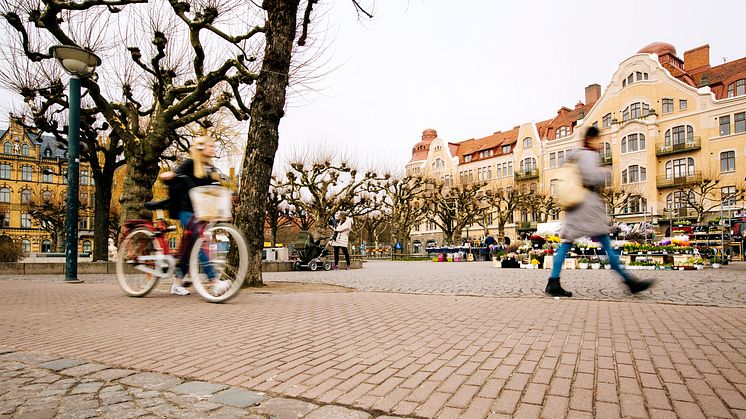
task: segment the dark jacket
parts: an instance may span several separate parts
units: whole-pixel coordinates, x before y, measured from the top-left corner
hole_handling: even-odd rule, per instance
[[[209,185],[214,181],[208,169],[206,178],[197,178],[194,173],[194,163],[192,159],[187,159],[180,165],[174,169],[175,177],[167,182],[170,200],[169,212],[171,217],[175,218],[179,212],[194,212],[188,191],[193,187]]]

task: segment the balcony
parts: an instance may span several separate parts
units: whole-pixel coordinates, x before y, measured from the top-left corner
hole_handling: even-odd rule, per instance
[[[699,150],[701,149],[701,137],[698,136],[694,136],[681,143],[670,144],[660,143],[656,145],[656,156],[661,156],[678,153]]]
[[[702,173],[699,171],[697,171],[686,175],[674,176],[658,176],[656,180],[656,184],[657,188],[668,188],[672,187],[677,188],[684,187],[701,182],[702,180]]]
[[[537,222],[519,222],[517,223],[516,224],[516,230],[520,232],[521,231],[527,231],[536,230],[538,225]]]
[[[539,178],[539,173],[538,169],[534,169],[534,170],[519,172],[515,172],[514,177],[515,181],[522,181]]]
[[[611,165],[612,163],[612,156],[610,155],[601,155],[601,164],[604,165]]]
[[[690,208],[687,207],[675,208],[672,210],[662,209],[659,222],[665,220],[666,222],[673,221],[673,224],[682,219],[688,219],[697,217],[697,212]]]

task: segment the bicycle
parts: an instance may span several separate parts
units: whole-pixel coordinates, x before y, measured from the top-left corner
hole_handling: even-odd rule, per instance
[[[166,238],[167,233],[175,231],[178,227],[168,225],[161,212],[169,206],[169,200],[144,203],[145,209],[156,210],[157,218],[155,223],[149,220],[127,220],[124,224],[123,238],[120,244],[116,266],[119,285],[126,294],[133,297],[142,297],[148,294],[160,280],[172,277],[175,273],[179,258],[189,257],[189,273],[196,292],[207,301],[215,303],[224,302],[234,297],[240,289],[248,269],[248,250],[245,239],[237,227],[229,222],[232,218],[230,212],[232,201],[232,194],[230,190],[217,186],[203,186],[190,189],[195,213],[196,233],[194,238],[185,235],[178,248],[172,250]],[[213,293],[205,273],[211,270],[217,274],[217,279],[231,281],[231,286],[224,292],[219,294]],[[199,261],[201,249],[207,257],[207,261]],[[229,261],[235,257],[239,266],[232,266]],[[188,243],[193,239],[193,244]]]

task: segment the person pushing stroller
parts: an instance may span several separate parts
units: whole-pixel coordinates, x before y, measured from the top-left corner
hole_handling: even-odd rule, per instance
[[[339,262],[339,253],[340,249],[344,255],[346,263],[346,269],[350,269],[350,257],[347,246],[348,246],[349,234],[353,224],[352,218],[347,216],[347,212],[340,211],[337,218],[333,224],[329,224],[334,227],[334,232],[330,240],[334,250],[334,262],[333,269],[337,271]]]

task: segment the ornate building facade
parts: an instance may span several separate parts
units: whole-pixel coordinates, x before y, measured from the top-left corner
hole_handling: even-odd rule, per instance
[[[602,162],[611,168],[611,177],[607,183],[612,189],[634,193],[624,206],[610,211],[613,220],[634,223],[642,221],[652,222],[662,231],[676,221],[714,218],[722,213],[743,212],[744,201],[737,198],[736,190],[743,190],[746,179],[746,57],[711,67],[708,44],[688,51],[680,59],[673,45],[658,42],[648,45],[621,63],[604,90],[596,83],[585,88],[585,100],[572,108],[562,107],[553,118],[538,122],[523,123],[506,132],[497,132],[487,137],[456,142],[445,141],[432,129],[424,130],[421,141],[414,146],[411,159],[406,167],[407,173],[435,178],[447,183],[486,181],[489,188],[510,188],[532,190],[551,195],[557,169],[564,164],[569,152],[580,146],[582,133],[590,126],[599,127],[604,145],[601,155]],[[693,185],[702,184],[710,178],[719,182],[707,195],[707,214],[696,213],[686,202]],[[506,229],[506,236],[514,238],[537,227],[531,214],[518,211]],[[424,243],[430,239],[440,243],[440,234],[433,226],[425,223],[415,227],[411,238]],[[475,226],[463,234],[476,239],[483,235],[482,227]],[[551,219],[562,220],[560,213],[552,215]],[[490,233],[497,230],[495,225],[489,225]]]
[[[31,214],[35,204],[47,203],[52,207],[63,210],[66,197],[67,172],[67,155],[65,150],[58,147],[55,139],[45,136],[40,136],[27,130],[11,114],[9,128],[0,131],[0,198],[1,234],[8,235],[17,243],[23,254],[55,252],[58,243],[54,243],[50,234],[40,226],[39,221]],[[88,163],[80,162],[80,179],[79,252],[87,253],[92,251],[93,241],[93,216],[94,188],[93,177]]]

